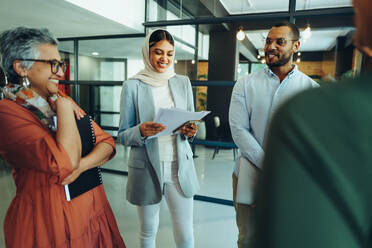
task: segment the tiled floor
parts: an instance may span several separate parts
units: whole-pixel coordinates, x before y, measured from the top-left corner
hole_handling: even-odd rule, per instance
[[[236,246],[237,229],[235,223],[235,215],[233,207],[200,201],[194,201],[194,220],[195,248],[232,248]],[[232,200],[231,175],[233,168],[233,154],[232,150],[221,150],[214,160],[211,159],[213,154],[213,149],[202,146],[197,146],[195,162],[200,181],[201,189],[198,194],[202,195]],[[116,217],[120,231],[128,248],[134,248],[139,247],[138,236],[139,225],[137,215],[136,208],[125,200],[125,191],[126,177],[112,174],[104,173],[103,178],[107,195]],[[15,187],[9,170],[0,165],[0,210],[0,221],[2,225],[6,211],[15,192]],[[171,222],[167,206],[163,201],[160,217],[160,223],[157,241],[157,247],[161,247],[168,248],[175,247],[173,240]],[[130,150],[118,145],[116,157],[104,166],[108,168],[120,170],[127,170],[126,163],[128,156]],[[4,242],[3,231],[0,234],[0,248],[5,247]]]

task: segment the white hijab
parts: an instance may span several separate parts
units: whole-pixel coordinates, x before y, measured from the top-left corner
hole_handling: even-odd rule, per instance
[[[145,68],[132,77],[131,79],[138,79],[145,83],[150,85],[154,87],[159,87],[163,86],[167,84],[169,79],[175,75],[174,68],[174,62],[173,64],[174,58],[172,61],[171,65],[167,68],[165,72],[161,73],[157,72],[153,66],[151,65],[149,56],[149,41],[150,37],[155,31],[160,30],[164,30],[162,29],[156,29],[146,36],[144,44],[142,48],[142,56],[145,67]],[[173,59],[175,53],[175,48],[174,47]]]

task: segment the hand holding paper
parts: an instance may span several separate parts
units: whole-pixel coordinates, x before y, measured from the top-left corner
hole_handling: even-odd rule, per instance
[[[166,128],[160,132],[159,132],[154,135],[148,138],[152,138],[162,136],[172,135],[176,131],[185,126],[189,122],[195,122],[199,121],[211,112],[209,111],[193,112],[175,108],[171,108],[167,109],[163,108],[160,108],[155,118],[154,123],[162,124]],[[184,130],[179,132],[185,132],[187,136],[191,135],[192,130],[190,128],[194,126],[187,126]],[[195,131],[196,133],[196,126]]]
[[[160,132],[164,130],[166,127],[163,125],[162,124],[149,121],[150,122],[145,122],[141,124],[139,128],[141,133],[142,138],[143,137],[147,137],[155,135]]]
[[[179,132],[183,134],[189,138],[190,138],[196,135],[197,130],[197,126],[194,122],[188,121],[190,122],[185,122],[187,123],[181,126],[181,127],[176,130],[176,132]]]

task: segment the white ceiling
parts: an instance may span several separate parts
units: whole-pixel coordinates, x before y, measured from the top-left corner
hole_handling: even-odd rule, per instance
[[[340,28],[335,28],[313,29],[311,37],[305,42],[302,40],[300,40],[301,44],[300,45],[300,51],[308,52],[313,51],[327,51],[333,48],[336,42],[336,38],[340,36],[344,36],[355,28],[342,27],[338,27]],[[270,30],[258,30],[256,31],[247,31],[246,34],[247,37],[258,50],[262,50],[264,47],[263,39],[265,39],[269,31]]]
[[[97,35],[122,34],[133,33],[140,33],[144,30],[137,30],[121,24],[65,1],[61,0],[0,0],[0,32],[14,27],[21,26],[36,27],[34,28],[46,27],[59,38],[64,37],[90,36]]]
[[[0,0],[0,32],[14,27],[21,26],[36,27],[34,28],[46,27],[58,38],[101,35],[120,34],[128,34],[143,33],[145,29],[134,29],[129,26],[142,26],[142,21],[135,23],[128,21],[127,25],[118,22],[117,13],[114,21],[98,14],[99,10],[94,10],[90,11],[72,3],[77,1],[82,7],[92,0],[70,0],[66,1],[62,0]],[[79,42],[79,54],[91,56],[91,52],[95,51],[101,54],[97,57],[114,58],[120,58],[141,59],[141,49],[144,38],[131,38],[129,39],[111,39],[87,40]],[[180,44],[176,45],[176,58],[189,59],[193,59],[194,55]],[[73,53],[73,45],[72,41],[60,42],[59,49],[62,51]],[[132,0],[105,0],[114,4],[120,1],[134,1]],[[145,13],[138,13],[136,17],[140,15]],[[139,2],[145,0],[135,0]],[[123,14],[126,14],[123,9]]]
[[[269,12],[273,12],[288,11],[289,7],[289,0],[219,0],[225,8],[230,15],[239,14],[258,13]],[[352,5],[352,0],[296,0],[296,10],[304,10],[324,8],[345,7]]]
[[[124,23],[120,22],[118,17],[110,19],[99,14],[100,8],[90,11],[82,7],[76,5],[77,2],[81,2],[80,6],[85,6],[97,0],[0,0],[0,32],[18,26],[39,27],[46,27],[59,38],[72,37],[102,35],[143,33],[142,25],[138,25],[142,21]],[[87,41],[81,41],[79,53],[89,55],[93,51],[99,52],[102,57],[114,57],[124,58],[139,57],[139,52],[141,48],[143,38],[137,39],[118,39]],[[279,11],[287,11],[289,0],[220,0],[228,11],[232,14],[239,14],[242,9],[247,13],[249,7],[252,12]],[[301,51],[316,51],[327,50],[334,44],[336,37],[346,33],[351,29],[340,28],[336,29],[318,30],[313,33],[312,39],[301,46]],[[298,8],[334,7],[349,6],[351,0],[297,0],[297,4]],[[261,39],[266,36],[267,31],[259,31],[255,32],[246,32],[252,43],[259,49],[262,46]],[[176,57],[180,58],[189,59],[193,59],[193,54],[188,51],[181,46],[177,46]],[[130,9],[130,1],[145,1],[143,0],[105,0],[104,4],[108,5],[122,1],[128,1],[127,7],[123,12],[124,16]],[[62,42],[60,46],[62,50],[71,51],[72,47],[72,42]],[[136,15],[143,15],[144,13],[133,14]],[[252,2],[252,7],[247,6]],[[120,11],[115,11],[117,16]],[[107,11],[103,15],[107,16]]]

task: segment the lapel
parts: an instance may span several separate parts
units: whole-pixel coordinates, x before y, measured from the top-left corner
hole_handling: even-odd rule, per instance
[[[138,113],[140,122],[153,121],[155,117],[155,111],[152,91],[150,86],[144,83],[140,83],[137,87],[138,87],[137,91],[138,99],[137,97],[138,105]],[[158,145],[157,138],[151,139],[146,141],[145,145],[147,154],[158,179],[160,182],[161,176],[161,172],[159,154],[159,149]]]
[[[185,97],[186,99],[185,93],[182,87],[183,87],[183,84],[179,82],[176,78],[177,77],[172,77],[169,81],[169,85],[170,89],[173,99],[174,103],[176,108],[185,109],[186,109],[185,102]]]
[[[144,83],[140,83],[139,85],[138,83],[138,108],[139,112],[140,122],[153,121],[155,117],[154,114],[155,111],[154,108],[152,91],[150,86]]]

